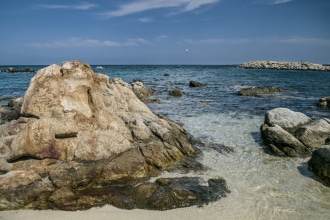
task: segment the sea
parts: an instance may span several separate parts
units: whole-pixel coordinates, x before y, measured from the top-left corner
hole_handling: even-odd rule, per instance
[[[146,103],[154,113],[163,115],[182,125],[185,130],[195,138],[207,144],[200,149],[199,161],[208,168],[204,173],[193,172],[185,175],[201,177],[205,179],[221,176],[225,179],[231,192],[226,197],[206,206],[197,208],[218,215],[222,219],[330,219],[330,187],[315,176],[308,168],[307,162],[311,158],[294,158],[280,157],[273,155],[263,143],[260,132],[260,126],[264,121],[264,116],[267,111],[280,107],[288,108],[294,111],[302,112],[313,119],[330,118],[330,109],[316,106],[321,97],[330,96],[330,72],[291,70],[242,69],[236,65],[91,65],[94,71],[100,73],[108,75],[111,79],[118,77],[127,82],[135,80],[142,80],[147,87],[152,89],[156,93],[151,98],[160,100],[155,103]],[[0,104],[5,106],[10,98],[23,96],[34,73],[12,73],[4,72],[9,66],[0,66]],[[238,91],[245,87],[275,86],[291,91],[256,97],[238,96]],[[174,97],[167,94],[174,89],[179,89],[186,94],[181,97]],[[28,68],[38,70],[46,66],[11,66],[16,69],[23,69]],[[202,87],[188,87],[191,80],[203,83]],[[169,177],[183,175],[179,173],[163,172],[163,176]],[[191,212],[190,208],[184,208],[179,212],[187,212]]]

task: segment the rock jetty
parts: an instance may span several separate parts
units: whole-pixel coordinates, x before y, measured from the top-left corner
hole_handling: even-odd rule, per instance
[[[139,208],[163,210],[194,205],[202,205],[219,199],[229,192],[225,180],[218,176],[205,180],[198,177],[170,178],[156,178],[160,173],[187,159],[192,163],[196,150],[191,144],[185,130],[180,126],[168,119],[154,114],[134,93],[131,85],[118,78],[110,80],[108,76],[93,72],[88,64],[78,61],[69,61],[59,65],[52,65],[38,71],[32,79],[24,97],[19,119],[0,125],[0,210],[19,209],[46,209],[79,210],[108,204],[127,209]],[[150,181],[151,176],[156,180]]]
[[[330,71],[330,65],[314,64],[315,63],[303,62],[288,62],[268,61],[251,61],[246,63],[239,65],[239,67],[247,69],[269,69],[288,70],[306,70],[325,71]]]

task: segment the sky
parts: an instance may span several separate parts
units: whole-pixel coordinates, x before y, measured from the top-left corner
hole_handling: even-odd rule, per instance
[[[324,0],[80,0],[0,0],[0,65],[40,65],[59,64],[68,60],[80,60],[92,65],[103,64],[163,64],[207,64],[214,65],[237,64],[257,60],[291,61],[303,61],[330,65],[330,0]]]

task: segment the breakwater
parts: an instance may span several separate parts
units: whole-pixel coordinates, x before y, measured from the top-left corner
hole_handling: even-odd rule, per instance
[[[306,70],[325,71],[330,71],[330,65],[321,64],[317,64],[306,62],[288,62],[268,61],[251,61],[243,64],[239,65],[239,67],[247,69],[273,69],[292,70]]]

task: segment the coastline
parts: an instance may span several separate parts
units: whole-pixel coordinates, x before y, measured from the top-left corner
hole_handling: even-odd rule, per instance
[[[239,65],[240,68],[249,69],[267,69],[288,70],[304,70],[323,71],[330,71],[330,65],[321,64],[317,64],[308,62],[286,62],[270,61],[266,61],[260,60],[258,61],[252,61]]]

